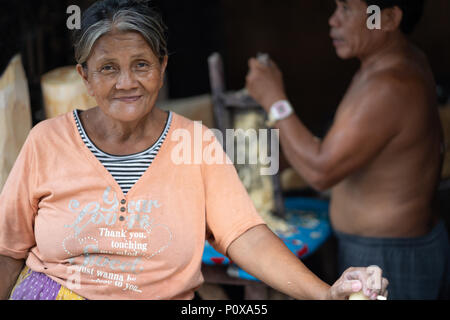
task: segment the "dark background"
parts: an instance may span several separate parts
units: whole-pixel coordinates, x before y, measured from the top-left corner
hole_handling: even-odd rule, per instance
[[[190,1],[170,0],[154,1],[161,10],[169,29],[169,45],[170,55],[168,71],[169,98],[183,98],[210,92],[207,64],[207,57],[217,50],[224,58],[228,90],[238,90],[244,86],[248,58],[260,52],[268,52],[283,71],[288,95],[301,119],[317,135],[322,136],[330,125],[336,108],[358,65],[357,60],[343,61],[337,58],[328,35],[329,31],[328,20],[335,7],[334,0],[240,0],[194,0]],[[94,0],[0,0],[0,73],[14,53],[21,51],[24,65],[29,82],[34,123],[43,119],[40,78],[44,73],[61,66],[75,63],[70,38],[70,33],[66,26],[68,15],[65,8],[75,3],[84,11]],[[444,88],[450,81],[450,0],[428,0],[424,16],[411,38],[428,56],[437,81]],[[441,88],[442,100],[447,99]]]

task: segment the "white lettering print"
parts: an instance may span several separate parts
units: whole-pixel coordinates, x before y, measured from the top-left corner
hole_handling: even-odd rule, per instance
[[[126,287],[122,290],[128,290],[140,293],[142,293],[142,290],[138,289],[138,286],[137,286],[133,284],[126,283],[125,286]]]
[[[139,250],[145,252],[147,251],[147,243],[140,243],[136,241],[132,242],[133,241],[123,242],[111,241],[111,247],[116,249],[120,249],[135,250],[133,251]]]
[[[111,230],[107,228],[99,228],[100,232],[100,236],[105,237],[122,238],[126,238],[127,236],[127,231],[122,229],[123,230],[118,231],[114,230]]]
[[[72,267],[76,267],[79,275],[90,277],[93,282],[109,285],[128,291],[139,293],[143,292],[136,283],[138,276],[144,269],[146,259],[150,259],[166,250],[172,242],[173,236],[169,227],[156,221],[155,217],[149,214],[154,214],[156,210],[162,207],[158,200],[140,199],[128,201],[128,211],[124,214],[119,211],[121,206],[116,193],[111,187],[107,187],[98,201],[91,201],[84,204],[76,199],[70,200],[68,204],[69,211],[75,214],[73,222],[63,225],[73,231],[62,242],[62,248],[69,257],[68,261]],[[125,215],[125,219],[118,218]]]
[[[73,224],[64,226],[67,228],[73,228],[75,236],[77,236],[87,227],[91,224],[99,225],[104,223],[108,226],[112,226],[116,224],[118,219],[118,213],[119,204],[116,193],[112,192],[113,196],[113,200],[109,200],[111,191],[111,187],[107,187],[102,197],[103,205],[99,202],[94,201],[87,204],[80,210],[81,205],[79,201],[74,199],[69,202],[69,210],[75,213],[79,213]],[[150,213],[152,207],[157,208],[161,207],[157,200],[139,200],[137,201],[130,201],[128,208],[128,214],[126,218],[127,222],[127,228],[132,229],[136,223],[139,223],[140,228],[144,228],[150,224],[149,219],[151,218],[146,214],[141,214],[141,212]]]
[[[99,252],[98,248],[93,247],[93,250],[86,246],[84,253],[84,260],[82,266],[87,267],[104,267],[108,268],[113,271],[117,271],[130,272],[135,274],[139,273],[143,270],[143,266],[138,264],[143,260],[139,258],[134,259],[133,262],[124,262],[118,259],[111,259],[110,257],[104,256],[97,254]]]
[[[134,238],[139,238],[144,239],[148,237],[144,234],[146,233],[140,232],[130,232],[130,236],[129,239],[132,240]]]
[[[72,257],[77,255],[87,250],[92,247],[94,248],[98,248],[98,240],[92,237],[87,236],[82,238],[79,238],[75,236],[72,235],[67,237],[63,240],[62,245],[64,250],[68,255]],[[75,252],[70,252],[69,248],[74,251]]]

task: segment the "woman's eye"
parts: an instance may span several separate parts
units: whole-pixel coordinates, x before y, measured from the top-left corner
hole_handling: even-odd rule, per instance
[[[140,63],[136,63],[138,64],[136,65],[138,69],[141,69],[145,68],[149,66],[147,63],[143,62],[138,62]]]
[[[109,65],[106,65],[101,68],[101,72],[111,72],[115,70],[113,66]]]

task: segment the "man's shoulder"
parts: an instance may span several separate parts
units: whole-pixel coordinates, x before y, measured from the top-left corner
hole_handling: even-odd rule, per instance
[[[360,94],[363,98],[366,104],[373,107],[374,105],[381,109],[390,109],[394,108],[399,111],[403,109],[407,110],[428,108],[432,98],[433,93],[431,90],[431,85],[427,84],[426,80],[416,73],[406,70],[402,67],[394,67],[389,69],[381,70],[369,75],[362,86]]]
[[[397,128],[406,122],[416,122],[421,121],[426,113],[430,112],[430,104],[432,103],[430,90],[424,80],[417,76],[412,77],[407,70],[397,66],[369,73],[359,77],[359,82],[354,82],[353,87],[341,104],[341,112],[337,112],[341,121],[357,121],[369,127],[372,125],[378,126],[381,122],[385,126],[389,126]],[[408,117],[404,116],[408,113]]]
[[[411,89],[419,89],[419,93],[425,90],[423,80],[416,76],[411,76],[411,74],[402,68],[398,67],[394,67],[387,69],[378,71],[371,74],[367,77],[365,88],[367,90],[377,90],[374,92],[393,94],[399,95],[400,94],[410,93]]]
[[[431,83],[432,79],[427,79],[423,68],[416,61],[404,61],[402,62],[394,63],[382,69],[369,73],[366,79],[366,90],[370,90],[382,95],[384,94],[402,98],[407,100],[416,99],[420,96],[425,96],[430,94],[433,84]]]

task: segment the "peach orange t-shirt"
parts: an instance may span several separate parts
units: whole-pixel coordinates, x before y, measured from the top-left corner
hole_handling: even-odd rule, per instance
[[[166,138],[151,165],[125,196],[111,175],[85,145],[77,130],[73,113],[69,112],[61,116],[41,122],[32,129],[0,195],[0,254],[18,259],[26,259],[26,263],[32,270],[44,273],[57,282],[88,299],[190,299],[203,280],[201,272],[201,260],[206,239],[220,252],[225,254],[230,243],[249,229],[264,222],[256,211],[232,164],[224,161],[210,161],[227,158],[225,152],[208,128],[174,113],[172,123]],[[215,155],[206,160],[201,156],[206,154]]]

